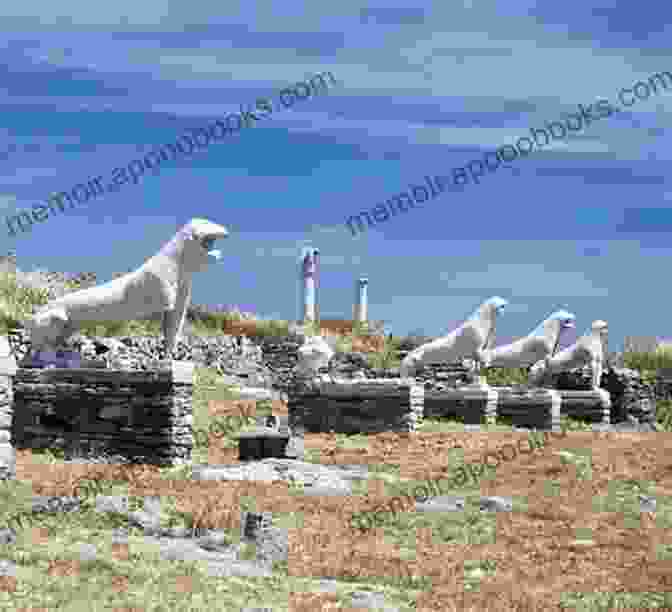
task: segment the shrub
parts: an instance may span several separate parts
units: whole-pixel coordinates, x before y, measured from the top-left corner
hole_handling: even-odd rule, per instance
[[[387,369],[386,370],[400,366],[400,360],[398,359],[399,339],[383,337],[383,348],[379,351],[367,354],[366,358],[371,368]]]
[[[487,383],[494,386],[526,385],[528,378],[526,368],[490,368],[482,371],[484,373]]]
[[[261,320],[256,321],[256,325],[252,333],[252,337],[287,337],[289,334],[289,322],[282,320]]]
[[[187,311],[187,320],[198,328],[206,330],[210,332],[239,334],[244,332],[247,336],[248,331],[259,318],[253,313],[242,312],[238,307],[226,305],[207,306],[199,305],[191,305]]]
[[[335,347],[336,345],[336,351],[342,353],[348,353],[352,352],[353,346],[352,347],[353,341],[351,333],[346,335],[340,336],[336,339]]]
[[[302,325],[303,333],[307,336],[314,336],[321,335],[323,331],[319,322],[315,321],[308,321]]]
[[[637,370],[641,372],[648,371],[656,371],[663,368],[672,368],[672,351],[666,347],[660,347],[655,352],[636,352],[632,351],[623,353],[623,360],[626,367]]]
[[[656,409],[657,421],[661,426],[664,431],[668,432],[672,431],[672,400],[662,400],[656,402]]]
[[[0,325],[2,333],[6,334],[8,330],[18,326],[33,313],[36,307],[46,304],[49,298],[47,289],[41,287],[22,284],[17,278],[15,274],[9,273],[0,273]]]

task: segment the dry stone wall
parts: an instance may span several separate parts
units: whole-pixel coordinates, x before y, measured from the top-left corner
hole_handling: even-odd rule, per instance
[[[301,341],[296,338],[267,337],[253,340],[261,347],[263,364],[273,373],[273,387],[282,392],[287,393],[290,389],[292,385],[294,377],[292,371],[298,360],[298,350],[301,345]]]
[[[654,392],[657,401],[663,400],[668,401],[672,400],[672,369],[668,369],[660,370],[654,385]]]
[[[172,357],[176,360],[193,362],[197,365],[216,369],[228,384],[244,386],[271,388],[274,378],[272,372],[262,362],[262,351],[247,339],[223,335],[205,337],[190,335],[186,335],[178,342]],[[80,353],[84,360],[98,363],[97,367],[130,371],[152,371],[155,367],[157,360],[164,360],[168,358],[162,337],[127,336],[114,338],[100,337],[89,337],[76,333],[66,344],[66,348]],[[26,331],[22,329],[11,335],[17,361],[21,364],[29,352],[30,340]]]
[[[613,367],[606,370],[603,374],[600,387],[609,392],[611,400],[611,416],[612,422],[619,422],[636,420],[641,424],[650,424],[656,422],[656,402],[665,398],[664,394],[667,390],[665,385],[660,378],[651,384],[644,383],[640,373],[636,370],[618,367]],[[591,386],[592,375],[590,367],[586,367],[573,370],[552,376],[550,385],[559,390],[589,390]]]
[[[639,372],[635,370],[624,368],[613,368],[604,374],[600,386],[610,393],[612,402],[612,421],[623,421],[636,419],[642,425],[653,426],[656,422],[656,402],[655,385],[644,383]]]

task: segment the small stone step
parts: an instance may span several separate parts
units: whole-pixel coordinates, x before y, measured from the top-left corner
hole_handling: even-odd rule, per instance
[[[286,452],[290,439],[289,432],[285,433],[268,427],[261,427],[250,431],[243,432],[238,436],[239,456],[240,461],[260,460],[267,458],[289,458]]]

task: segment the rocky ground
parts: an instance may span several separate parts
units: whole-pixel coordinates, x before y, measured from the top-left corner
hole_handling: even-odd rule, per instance
[[[128,494],[144,499],[144,510],[128,510],[122,498],[102,497],[95,500],[97,512],[117,511],[127,516],[129,525],[141,528],[144,539],[159,546],[163,559],[201,559],[214,577],[264,575],[274,571],[271,562],[286,560],[289,576],[309,576],[320,580],[323,590],[293,595],[295,609],[325,609],[334,596],[329,592],[351,575],[371,585],[353,595],[353,604],[384,602],[391,609],[401,609],[397,601],[390,602],[385,579],[410,580],[406,592],[417,600],[417,610],[558,610],[561,600],[576,603],[597,593],[652,593],[661,598],[672,590],[672,530],[672,461],[662,434],[599,432],[568,432],[565,437],[549,437],[532,452],[513,456],[504,447],[527,448],[524,433],[419,433],[411,434],[380,434],[339,440],[332,434],[307,434],[305,444],[312,461],[268,460],[241,465],[235,461],[236,449],[213,447],[208,466],[195,466],[192,477],[180,481],[169,491],[155,480],[134,480]],[[92,465],[60,465],[43,473],[22,453],[17,462],[17,478],[30,480],[42,497],[32,500],[33,512],[76,512],[81,501],[44,496],[71,493],[66,482],[72,482],[72,470],[92,471]],[[257,508],[276,517],[301,516],[301,528],[274,527],[256,532],[254,559],[240,559],[240,544],[230,544],[227,529],[216,528],[216,522],[240,526],[240,498],[243,494],[256,500]],[[181,512],[203,517],[201,528],[194,533],[178,527],[161,527],[160,506],[171,496]],[[499,452],[507,459],[475,481],[457,487],[450,476],[460,465],[482,465],[486,451]],[[377,528],[364,531],[351,527],[353,513],[371,512],[383,517]],[[443,482],[425,499],[415,500],[413,484]],[[1,535],[9,551],[15,534],[6,529]],[[11,576],[16,561],[4,564],[6,575]],[[120,530],[114,540],[123,544],[127,536]],[[403,500],[402,506],[390,503],[395,496]],[[309,599],[315,608],[299,607]]]

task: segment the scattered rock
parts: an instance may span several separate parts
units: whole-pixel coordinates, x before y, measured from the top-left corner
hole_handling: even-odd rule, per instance
[[[511,498],[507,498],[495,496],[485,496],[480,498],[480,510],[483,512],[507,512],[512,510],[512,502]]]
[[[17,535],[14,529],[10,528],[0,528],[0,545],[16,544]]]
[[[641,494],[639,494],[638,497],[640,502],[641,508],[640,508],[642,512],[655,512],[657,503],[655,498]]]
[[[464,511],[465,505],[465,498],[453,496],[436,496],[424,502],[420,502],[416,501],[415,509],[419,512],[453,512]]]

